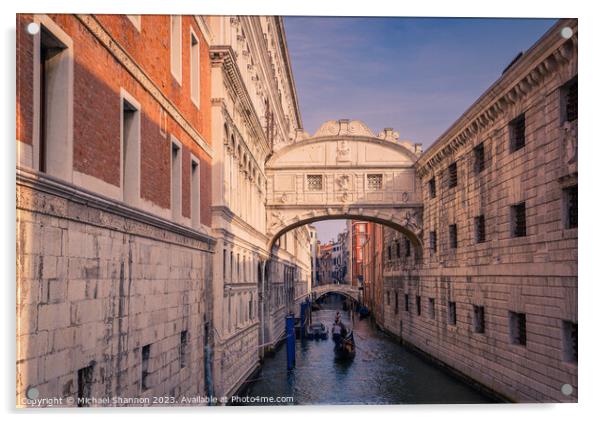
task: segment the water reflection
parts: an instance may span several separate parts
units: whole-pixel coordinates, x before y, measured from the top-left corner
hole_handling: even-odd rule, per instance
[[[350,313],[341,311],[343,322],[354,329],[356,345],[356,358],[351,361],[334,360],[333,343],[331,339],[331,328],[338,307],[333,306],[313,313],[313,322],[323,322],[329,329],[329,340],[296,340],[296,368],[288,373],[286,369],[286,345],[282,346],[272,358],[267,358],[258,377],[248,383],[245,395],[267,397],[292,396],[295,404],[387,404],[420,403],[488,403],[490,399],[412,353],[377,330],[366,320],[350,319]]]

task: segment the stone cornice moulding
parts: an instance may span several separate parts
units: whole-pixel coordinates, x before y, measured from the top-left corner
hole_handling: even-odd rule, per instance
[[[175,105],[167,98],[152,80],[127,52],[104,28],[96,19],[93,15],[81,15],[75,15],[95,38],[96,37],[101,43],[132,76],[171,116],[209,157],[213,159],[213,152],[211,147],[202,136],[188,121],[179,111]]]
[[[432,170],[451,153],[457,151],[474,136],[494,123],[513,105],[519,102],[541,84],[545,78],[562,66],[567,65],[576,53],[577,45],[577,19],[564,19],[557,23],[470,106],[468,110],[427,149],[417,163],[417,175],[422,178]],[[569,39],[563,39],[560,35],[561,28],[569,26],[573,31],[573,36]]]
[[[298,100],[297,92],[289,54],[288,53],[288,46],[286,40],[286,35],[281,15],[275,18],[278,26],[278,30],[281,35],[279,38],[282,52],[285,62],[286,66],[285,67],[287,74],[289,82],[289,88],[291,92],[293,99],[297,123],[296,128],[303,128],[302,120]]]
[[[255,136],[269,149],[270,147],[267,140],[266,135],[261,125],[261,121],[254,106],[234,57],[234,50],[229,46],[210,46],[210,54],[212,66],[222,66],[227,77],[226,81],[232,89],[237,98],[243,105],[243,109],[245,112],[245,117],[249,122]],[[216,99],[211,100],[216,102]]]
[[[17,195],[21,188],[27,188],[48,194],[120,217],[131,220],[163,230],[191,239],[205,243],[209,246],[208,252],[214,253],[212,248],[216,240],[209,234],[210,228],[203,225],[200,231],[169,221],[142,210],[134,208],[122,203],[63,181],[48,175],[39,173],[27,168],[17,167],[16,174]],[[51,207],[51,213],[40,209],[21,208],[17,200],[17,209],[25,209],[75,221],[138,236],[147,237],[170,243],[175,243],[182,246],[188,246],[170,240],[161,236],[152,236],[146,233],[131,232],[126,222],[121,227],[117,225],[110,226],[101,221],[95,221],[70,217],[67,210],[58,210]]]
[[[400,150],[409,157],[408,158],[415,164],[419,159],[413,152],[399,142],[392,140],[363,135],[341,135],[333,134],[333,135],[314,137],[305,139],[294,143],[290,143],[276,151],[266,159],[266,171],[272,169],[271,165],[288,152],[294,148],[298,148],[315,143],[329,142],[345,140],[353,142],[356,141],[370,142]]]
[[[264,71],[264,79],[266,80],[266,84],[270,87],[269,91],[271,99],[271,103],[272,109],[275,109],[278,116],[279,125],[283,125],[285,120],[285,115],[287,114],[284,110],[283,105],[281,101],[282,97],[277,95],[279,90],[276,80],[279,77],[274,73],[271,65],[270,54],[267,44],[263,42],[263,30],[258,19],[251,19],[249,25],[253,25],[253,30],[247,25],[247,30],[260,35],[262,39],[258,42],[256,47],[259,53],[259,58],[263,64],[259,67]],[[289,134],[284,132],[284,138],[282,143],[287,144],[289,141]],[[245,25],[247,24],[245,20]]]

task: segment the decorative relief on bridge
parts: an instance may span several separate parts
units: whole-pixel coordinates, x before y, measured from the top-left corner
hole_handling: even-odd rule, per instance
[[[404,141],[398,141],[399,135],[391,129],[385,129],[378,138],[360,121],[340,120],[325,122],[312,138],[307,137],[275,152],[266,164],[267,186],[268,228],[271,235],[275,236],[290,227],[328,218],[354,218],[382,222],[414,234],[418,239],[421,228],[421,203],[420,184],[416,177],[414,164],[417,159],[417,145]]]

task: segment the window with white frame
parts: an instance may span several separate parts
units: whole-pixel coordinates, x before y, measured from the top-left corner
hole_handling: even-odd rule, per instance
[[[181,179],[182,167],[181,148],[180,143],[174,140],[171,144],[171,200],[172,218],[177,222],[181,217],[181,206],[182,188]]]
[[[182,17],[178,15],[170,16],[170,54],[171,72],[174,78],[180,83],[182,79]]]
[[[122,154],[121,161],[122,169],[121,167],[122,193],[123,201],[131,205],[136,205],[139,198],[140,182],[140,107],[138,103],[126,93],[122,91],[121,106],[121,150]]]
[[[191,99],[194,104],[198,107],[200,106],[200,46],[199,39],[191,28],[190,35],[190,57],[191,61],[190,68],[190,81]]]
[[[35,110],[33,165],[38,170],[69,181],[72,181],[73,139],[73,42],[49,17],[36,15],[35,20],[41,27],[34,39],[34,104],[38,104]]]
[[[198,160],[194,156],[191,160],[191,180],[190,178],[191,186],[190,190],[191,200],[191,222],[193,227],[197,228],[200,224],[200,165]]]

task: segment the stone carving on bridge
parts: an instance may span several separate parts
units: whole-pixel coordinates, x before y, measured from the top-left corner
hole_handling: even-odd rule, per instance
[[[350,176],[346,174],[342,174],[336,179],[339,190],[344,191],[346,191],[350,189]]]
[[[337,143],[337,157],[336,155],[337,162],[350,162],[351,160],[351,150],[346,140],[342,140]]]
[[[330,120],[321,125],[314,135],[313,138],[329,136],[359,136],[374,137],[373,133],[362,121],[343,119],[341,120]]]
[[[418,234],[422,232],[422,225],[419,213],[416,211],[406,211],[403,221],[403,225],[412,231]]]

